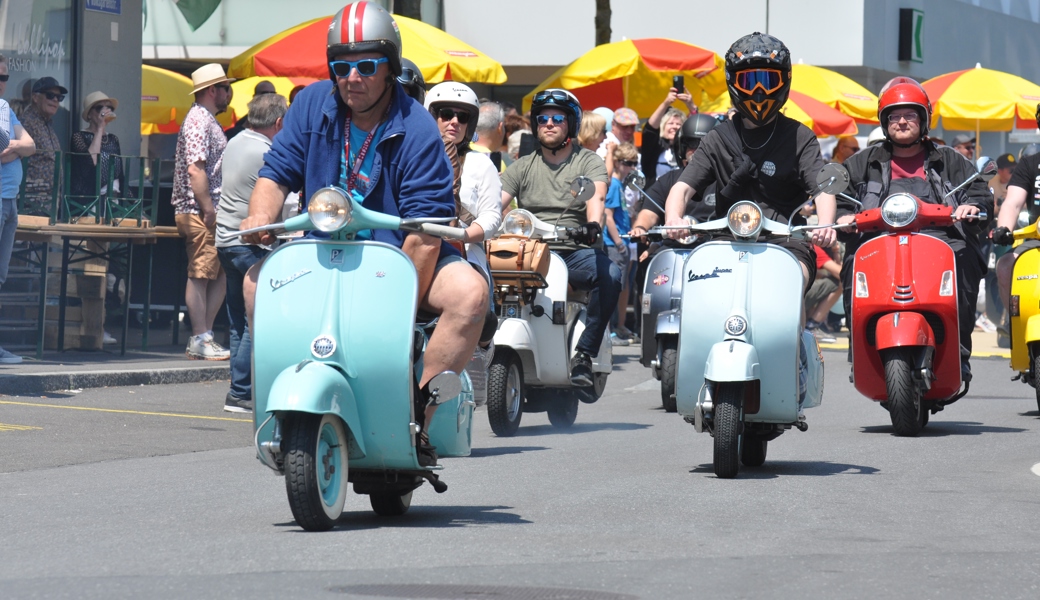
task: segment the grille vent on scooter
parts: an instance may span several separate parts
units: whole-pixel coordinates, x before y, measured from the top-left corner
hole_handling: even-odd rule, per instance
[[[914,301],[914,297],[912,289],[912,286],[902,286],[896,285],[893,297],[893,301],[899,303],[909,303]]]

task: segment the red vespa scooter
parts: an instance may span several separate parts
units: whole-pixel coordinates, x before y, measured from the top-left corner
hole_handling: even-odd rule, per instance
[[[851,330],[853,381],[856,389],[888,410],[897,436],[917,436],[928,421],[929,413],[936,413],[967,394],[968,384],[961,377],[955,253],[944,240],[919,232],[924,228],[949,227],[956,223],[949,205],[925,203],[909,193],[896,193],[886,198],[880,207],[864,211],[855,215],[855,226],[861,232],[886,232],[863,243],[856,252],[854,264]],[[956,188],[961,188],[973,181],[974,177]]]

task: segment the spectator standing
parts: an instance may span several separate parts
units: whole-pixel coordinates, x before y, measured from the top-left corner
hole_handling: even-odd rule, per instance
[[[234,125],[225,132],[225,136],[229,141],[237,135],[249,127],[249,113],[236,120]],[[277,93],[274,84],[269,81],[263,80],[256,84],[254,88],[254,94],[253,98],[264,95],[273,95]]]
[[[24,127],[36,144],[36,151],[29,159],[26,177],[26,191],[24,213],[29,215],[50,216],[50,212],[57,156],[61,149],[59,139],[53,125],[53,118],[69,91],[54,78],[49,76],[38,79],[32,87],[31,104],[22,112],[21,121]]]
[[[505,116],[501,105],[493,101],[480,101],[479,115],[476,124],[476,140],[472,146],[473,150],[487,154],[498,172],[504,170],[501,148],[505,139],[504,134],[504,122]]]
[[[519,151],[520,136],[524,133],[530,133],[528,120],[516,114],[506,114],[504,122],[504,140],[502,148],[503,156],[503,163],[507,168],[517,158]]]
[[[608,173],[613,173],[614,159],[614,150],[618,147],[616,142],[607,142],[606,120],[602,115],[592,112],[584,114],[577,139],[580,146],[593,152],[597,152],[600,147],[605,144],[607,151],[603,159]]]
[[[627,107],[623,107],[616,110],[611,121],[611,130],[607,135],[607,139],[598,151],[602,159],[605,157],[606,149],[605,143],[613,142],[619,145],[626,142],[634,144],[634,137],[636,126],[638,125],[639,119],[635,111]]]
[[[974,160],[975,146],[976,138],[965,134],[958,134],[953,139],[951,146],[959,153],[964,156],[969,160]]]
[[[97,189],[97,164],[101,165],[100,171],[102,179],[99,192],[102,197],[109,193],[116,196],[125,189],[120,143],[115,134],[106,133],[106,126],[116,117],[115,110],[118,106],[118,100],[110,97],[99,90],[87,95],[83,102],[83,109],[81,116],[88,124],[87,129],[73,134],[70,147],[71,157],[70,194],[81,198],[95,195]],[[110,165],[114,161],[113,189],[108,191],[107,182]]]
[[[623,188],[623,180],[638,167],[638,153],[632,143],[621,143],[613,152],[613,170],[604,205],[605,215],[605,228],[603,237],[608,256],[621,273],[622,288],[617,307],[617,328],[611,335],[611,345],[629,345],[632,335],[625,325],[630,287],[631,250],[627,241],[620,236],[629,234],[631,224]]]
[[[17,198],[22,178],[22,157],[31,156],[35,151],[35,144],[18,119],[15,112],[5,100],[0,99],[0,147],[0,186],[0,197],[2,197],[2,209],[0,209],[0,288],[2,288],[7,276],[14,243],[18,219]],[[9,75],[7,59],[4,55],[0,55],[0,97],[4,96]],[[19,364],[23,358],[0,347],[0,364]]]
[[[682,101],[687,107],[689,114],[696,114],[698,110],[688,90],[684,88],[681,93],[673,86],[644,125],[642,132],[641,164],[647,186],[652,185],[657,178],[678,167],[677,159],[672,154],[672,141],[686,119],[686,115],[671,106],[677,100]]]
[[[225,275],[220,266],[215,245],[216,207],[221,197],[222,159],[227,141],[214,115],[227,108],[230,95],[230,81],[219,64],[212,63],[203,66],[192,73],[195,101],[182,123],[176,149],[172,200],[178,232],[184,237],[188,256],[188,280],[185,296],[193,332],[185,352],[189,358],[207,360],[228,360],[231,353],[213,340],[212,326],[226,293]]]
[[[805,295],[804,303],[806,314],[806,329],[814,334],[818,341],[824,343],[834,343],[837,339],[825,330],[830,310],[842,296],[842,290],[840,282],[841,265],[837,262],[839,249],[836,243],[826,250],[818,245],[814,245],[817,268],[816,278],[809,290]]]
[[[844,163],[845,160],[860,150],[859,144],[857,140],[854,136],[838,136],[830,162],[840,164]]]
[[[247,324],[243,285],[246,271],[270,252],[262,246],[244,244],[239,237],[230,235],[239,230],[241,221],[249,214],[249,201],[266,153],[270,148],[275,135],[281,130],[287,107],[286,98],[276,94],[258,94],[247,104],[250,118],[248,128],[228,142],[223,155],[223,185],[217,211],[216,244],[218,257],[226,277],[226,306],[230,327],[231,385],[225,399],[224,411],[252,413],[253,405],[251,381],[251,335]]]

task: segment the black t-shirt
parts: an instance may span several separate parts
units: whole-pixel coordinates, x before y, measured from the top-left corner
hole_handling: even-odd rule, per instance
[[[788,217],[805,202],[817,187],[815,179],[824,164],[817,139],[811,130],[798,122],[780,113],[775,123],[751,130],[743,129],[739,114],[734,120],[721,123],[707,135],[679,179],[699,192],[714,182],[720,190],[728,184],[733,173],[743,162],[745,155],[753,161],[757,169],[757,176],[753,182],[747,185],[738,198],[732,198],[727,202],[720,197],[715,214],[724,215],[736,200],[744,199],[753,200],[765,209],[767,218]]]
[[[1025,190],[1027,194],[1025,208],[1029,210],[1031,222],[1040,217],[1040,154],[1034,154],[1024,158],[1017,164],[1007,185],[1019,187]]]
[[[699,222],[704,222],[715,218],[715,184],[711,183],[704,191],[697,189],[686,205],[683,215],[691,215]],[[683,169],[674,169],[661,176],[646,191],[647,195],[658,203],[663,208],[671,188],[680,179]],[[658,206],[642,197],[636,211],[644,209],[649,210],[658,215],[659,221],[663,225],[665,216]]]

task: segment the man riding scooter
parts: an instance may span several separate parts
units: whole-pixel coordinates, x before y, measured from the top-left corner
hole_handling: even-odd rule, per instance
[[[983,212],[992,213],[992,196],[985,181],[978,179],[944,201],[946,194],[976,174],[975,165],[951,148],[936,145],[927,138],[932,106],[925,91],[914,79],[899,77],[889,82],[882,91],[879,101],[879,117],[884,129],[885,141],[847,159],[844,164],[850,175],[849,188],[866,209],[877,208],[886,197],[897,192],[909,193],[926,203],[940,204],[947,203],[954,207],[954,217],[958,222],[954,227],[926,229],[927,234],[945,241],[955,253],[962,380],[966,382],[971,380],[970,359],[979,282],[986,269],[978,238],[979,228],[976,221],[959,222]],[[846,242],[846,251],[841,273],[846,314],[850,314],[853,294],[853,264],[858,247],[875,234],[851,234]],[[847,223],[854,219],[851,215],[843,214],[838,222]],[[851,212],[844,205],[841,212]]]
[[[395,19],[378,5],[362,1],[345,6],[334,16],[326,38],[330,81],[313,84],[300,92],[280,134],[267,154],[250,202],[250,216],[241,223],[242,230],[276,223],[288,190],[303,189],[302,198],[325,186],[343,189],[366,208],[403,218],[455,216],[451,169],[438,128],[420,104],[408,96],[396,78],[402,75],[401,38]],[[433,236],[415,232],[374,230],[371,239],[401,248],[413,262],[419,274],[419,305],[423,310],[440,316],[425,352],[423,374],[415,394],[417,420],[421,421],[417,446],[423,466],[436,464],[436,449],[429,444],[425,423],[430,423],[436,406],[429,402],[428,381],[443,371],[462,372],[473,353],[487,313],[488,293],[486,282],[450,245]],[[248,272],[244,290],[251,321],[260,263]],[[245,235],[245,243],[270,244],[276,240],[270,232]]]
[[[825,164],[815,135],[809,128],[779,112],[788,99],[791,83],[791,62],[789,50],[781,41],[771,35],[755,32],[736,41],[726,54],[726,72],[730,97],[737,113],[732,120],[722,123],[706,136],[668,195],[665,213],[667,226],[682,226],[686,202],[710,185],[716,183],[716,215],[723,215],[739,200],[752,200],[760,206],[765,218],[786,222],[818,188],[816,176]],[[816,257],[809,240],[793,239],[772,241],[792,252],[802,265],[803,288],[807,289],[815,279]],[[820,226],[834,223],[836,204],[833,194],[818,194],[816,202]],[[835,239],[834,229],[812,230],[812,240],[827,248]],[[687,234],[683,230],[669,230],[669,237],[678,238]],[[796,214],[794,222],[805,221]]]
[[[571,360],[571,384],[582,387],[593,387],[592,357],[597,355],[611,315],[615,312],[622,287],[621,274],[603,250],[595,247],[602,227],[608,178],[603,161],[594,153],[572,142],[580,128],[582,109],[576,97],[563,89],[548,89],[537,93],[532,101],[530,121],[540,145],[539,151],[518,159],[502,175],[502,205],[507,207],[515,196],[519,208],[528,210],[539,220],[565,227],[577,228],[582,232],[580,238],[549,243],[549,247],[563,258],[569,270],[569,282],[575,288],[591,291],[586,326],[577,343],[577,351]],[[595,194],[582,206],[572,207],[571,183],[580,177],[587,177],[594,182]]]

